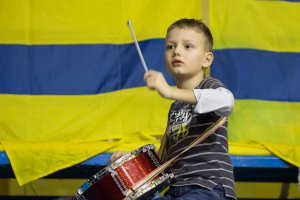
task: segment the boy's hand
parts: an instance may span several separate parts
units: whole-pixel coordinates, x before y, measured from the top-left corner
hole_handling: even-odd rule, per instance
[[[110,164],[116,161],[116,160],[120,158],[126,154],[127,154],[127,152],[121,151],[116,151],[111,157],[109,161]]]
[[[164,77],[162,73],[157,71],[156,71],[151,70],[146,73],[145,72],[144,79],[149,89],[153,89],[157,90],[160,95],[165,98],[170,98],[172,89],[167,82]]]
[[[151,70],[144,74],[144,80],[145,80],[148,87],[148,88],[152,89],[156,89],[161,96],[165,98],[192,104],[196,104],[197,102],[196,98],[192,89],[174,89],[168,84],[163,75],[161,72]]]

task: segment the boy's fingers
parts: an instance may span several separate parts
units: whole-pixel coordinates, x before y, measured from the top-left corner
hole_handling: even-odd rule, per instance
[[[112,163],[118,159],[119,158],[126,154],[127,153],[120,151],[115,152],[113,155],[112,155],[110,159],[110,163]]]
[[[145,80],[150,76],[149,72],[148,72],[144,74],[144,80]]]

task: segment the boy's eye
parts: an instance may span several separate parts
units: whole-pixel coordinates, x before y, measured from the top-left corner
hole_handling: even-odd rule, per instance
[[[187,44],[183,47],[185,47],[185,49],[189,49],[193,47],[191,46],[193,45]]]
[[[175,46],[173,45],[167,45],[166,48],[167,50],[171,50],[175,48]]]

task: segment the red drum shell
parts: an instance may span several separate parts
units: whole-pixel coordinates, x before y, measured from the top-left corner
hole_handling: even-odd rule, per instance
[[[115,169],[118,174],[125,185],[127,189],[129,189],[136,183],[143,178],[152,171],[157,168],[150,158],[148,153],[145,152],[136,157],[132,159]]]
[[[118,161],[122,164],[118,164],[116,168],[113,167],[114,163],[108,166],[100,172],[95,175],[100,174],[100,177],[97,177],[95,182],[91,183],[89,182],[90,187],[81,194],[76,193],[78,199],[97,200],[101,199],[106,200],[121,200],[126,197],[124,191],[130,190],[132,186],[138,182],[148,174],[158,167],[161,163],[159,159],[154,150],[154,145],[146,145],[137,150],[130,153],[129,158],[131,159],[127,160],[125,159],[126,155],[116,161]],[[161,176],[159,175],[152,180],[154,180]],[[124,158],[124,164],[122,159]]]
[[[124,195],[123,195],[118,186],[115,182],[110,173],[107,173],[98,181],[94,184],[87,190],[84,192],[83,196],[88,200],[94,200],[98,199],[109,200],[120,200],[124,198],[126,196]]]

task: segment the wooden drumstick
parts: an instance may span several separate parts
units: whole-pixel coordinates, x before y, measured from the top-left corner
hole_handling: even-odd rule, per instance
[[[128,26],[130,30],[131,35],[134,40],[135,45],[139,55],[141,61],[144,68],[145,72],[148,72],[149,71],[144,59],[138,43],[138,42],[134,33],[134,30],[133,29],[131,20],[128,20]]]

